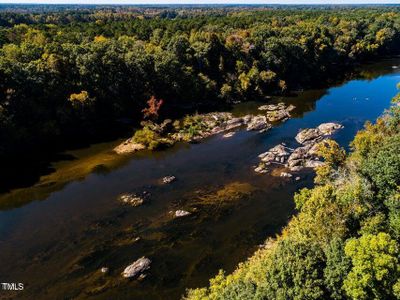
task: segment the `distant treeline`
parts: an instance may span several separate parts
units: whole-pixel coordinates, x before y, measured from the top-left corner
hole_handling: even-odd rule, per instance
[[[149,98],[163,99],[160,114],[162,119],[185,109],[211,109],[238,100],[262,99],[269,95],[321,84],[338,77],[356,63],[379,56],[398,52],[400,48],[400,13],[398,7],[360,8],[321,9],[311,8],[283,9],[240,7],[149,8],[134,7],[67,9],[48,11],[19,12],[17,8],[0,11],[0,157],[7,157],[45,147],[98,136],[114,128],[117,120],[129,119],[139,123]]]

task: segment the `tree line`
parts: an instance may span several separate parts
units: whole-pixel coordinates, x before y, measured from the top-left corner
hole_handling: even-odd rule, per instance
[[[211,110],[239,100],[264,99],[272,95],[323,84],[338,77],[356,64],[368,59],[398,52],[400,48],[400,15],[397,7],[347,8],[295,8],[198,8],[98,8],[94,7],[61,9],[46,11],[12,8],[0,12],[0,157],[17,156],[28,148],[32,150],[100,136],[115,129],[119,124],[128,121],[138,124],[150,98],[163,99],[163,104],[158,113],[159,118],[173,117],[179,113],[196,110]]]

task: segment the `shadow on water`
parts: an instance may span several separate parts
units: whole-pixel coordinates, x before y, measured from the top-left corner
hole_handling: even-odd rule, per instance
[[[66,152],[66,159],[54,162],[47,174],[42,174],[38,182],[26,188],[15,189],[0,195],[0,278],[7,282],[24,282],[25,290],[9,296],[15,299],[178,299],[187,288],[203,286],[221,268],[231,273],[236,265],[247,257],[268,237],[277,234],[294,213],[293,194],[300,188],[313,186],[313,173],[300,173],[301,180],[254,174],[253,168],[258,161],[257,155],[280,142],[295,145],[294,137],[300,128],[313,127],[323,122],[338,121],[346,127],[333,137],[342,145],[346,146],[366,120],[374,120],[389,105],[391,97],[397,92],[395,86],[400,77],[391,66],[400,64],[398,59],[367,66],[376,73],[367,80],[356,79],[326,90],[315,90],[300,92],[294,97],[274,98],[276,102],[283,101],[295,104],[297,108],[293,118],[263,134],[240,130],[230,139],[214,136],[198,144],[179,144],[165,151],[155,152],[143,152],[128,156],[117,156],[110,150],[121,141],[96,144],[83,149]],[[142,256],[152,259],[151,269],[144,281],[124,280],[120,274],[126,266]],[[139,207],[124,206],[117,199],[122,192],[150,192],[149,201]],[[233,109],[234,114],[255,113],[260,103],[251,102],[238,104]],[[173,212],[179,209],[190,211],[192,215],[182,218],[173,218]],[[161,184],[161,177],[174,174],[178,180],[168,185]],[[99,270],[108,266],[109,272],[105,275]]]

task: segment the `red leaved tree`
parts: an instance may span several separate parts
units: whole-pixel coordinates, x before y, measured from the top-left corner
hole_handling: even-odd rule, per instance
[[[159,112],[159,110],[165,100],[162,99],[157,100],[153,95],[147,102],[148,107],[144,108],[142,111],[145,119],[150,119],[154,120],[158,118]]]

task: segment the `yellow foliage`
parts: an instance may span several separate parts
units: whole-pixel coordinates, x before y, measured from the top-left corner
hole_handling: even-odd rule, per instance
[[[69,100],[69,101],[74,102],[78,101],[76,102],[84,103],[89,97],[89,95],[87,91],[82,91],[79,93],[75,93],[70,95]]]
[[[102,35],[98,35],[100,36],[96,36],[94,39],[94,42],[99,43],[105,42],[108,41],[108,38],[107,38]]]

